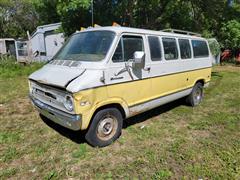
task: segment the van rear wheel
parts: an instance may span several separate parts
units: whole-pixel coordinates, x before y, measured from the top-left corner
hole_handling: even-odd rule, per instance
[[[85,137],[87,141],[90,145],[100,147],[104,147],[114,142],[121,134],[123,119],[122,115],[118,109],[114,108],[109,108],[98,111],[93,118],[92,122],[87,132]]]
[[[186,100],[187,104],[188,104],[193,107],[199,105],[201,102],[203,98],[203,87],[202,83],[199,82],[195,84],[190,95],[187,96]]]

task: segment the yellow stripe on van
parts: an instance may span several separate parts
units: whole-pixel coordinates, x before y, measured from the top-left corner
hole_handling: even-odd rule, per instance
[[[93,114],[98,108],[109,104],[116,103],[122,106],[126,113],[129,113],[129,107],[157,98],[183,90],[188,88],[192,88],[198,80],[204,80],[205,83],[210,81],[211,73],[211,67],[209,68],[201,69],[192,71],[176,73],[177,74],[164,75],[159,77],[155,77],[141,80],[126,82],[85,90],[79,92],[74,94],[75,106],[75,112],[78,114],[82,114],[82,118],[83,120],[81,130],[86,129],[88,126]]]

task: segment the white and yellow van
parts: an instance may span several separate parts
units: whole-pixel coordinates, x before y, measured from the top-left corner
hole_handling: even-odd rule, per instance
[[[29,76],[30,94],[30,98],[40,114],[57,123],[67,128],[74,130],[87,130],[85,137],[88,143],[94,146],[107,146],[120,136],[123,122],[123,120],[127,118],[177,99],[185,97],[190,105],[195,106],[201,102],[203,95],[203,87],[208,85],[211,77],[211,70],[212,62],[208,44],[206,39],[196,36],[139,29],[120,27],[99,27],[76,33],[69,38],[69,39],[52,60],[42,68]]]

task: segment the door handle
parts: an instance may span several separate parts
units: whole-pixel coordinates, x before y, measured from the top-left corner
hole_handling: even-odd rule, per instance
[[[151,69],[151,67],[148,67],[143,70],[147,71],[150,71]]]
[[[125,78],[123,77],[111,77],[110,81],[111,79],[111,81],[114,80],[119,80]]]

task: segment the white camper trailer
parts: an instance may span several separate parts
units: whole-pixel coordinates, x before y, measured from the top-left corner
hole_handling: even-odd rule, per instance
[[[51,59],[62,46],[64,41],[64,38],[63,33],[56,33],[56,31],[61,25],[61,23],[54,23],[56,24],[51,24],[40,26],[37,27],[37,29],[32,35],[30,40],[32,48],[33,58],[34,60],[39,61],[46,61]]]

